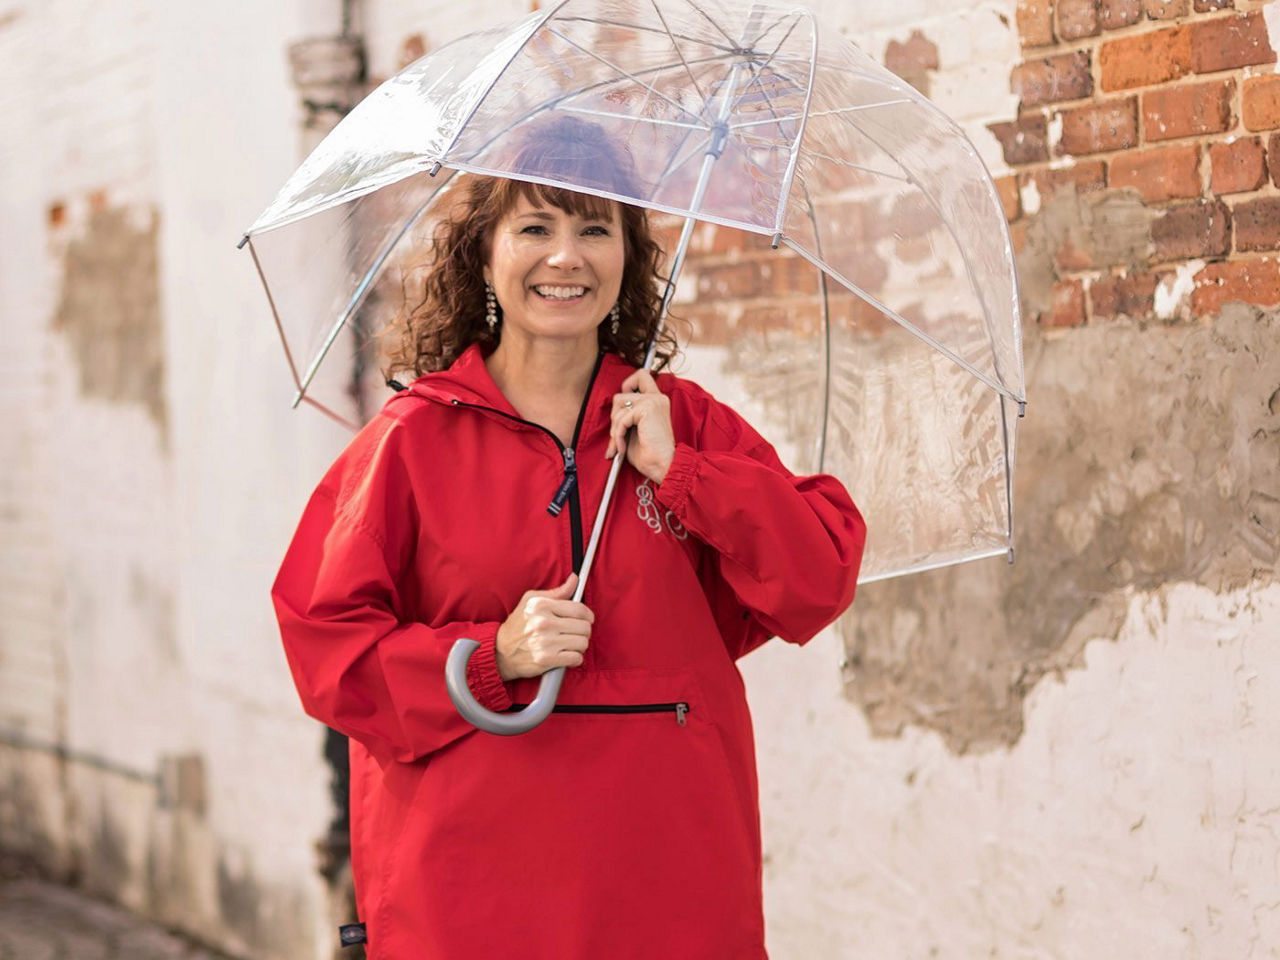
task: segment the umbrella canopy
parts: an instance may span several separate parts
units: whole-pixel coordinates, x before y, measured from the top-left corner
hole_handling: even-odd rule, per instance
[[[797,471],[826,470],[843,479],[869,521],[863,582],[1012,551],[1014,432],[1025,401],[1017,287],[1008,230],[993,182],[972,145],[953,121],[802,6],[672,0],[564,0],[508,26],[468,35],[415,62],[371,93],[311,154],[246,234],[280,327],[299,401],[356,422],[357,381],[375,366],[368,335],[401,306],[436,209],[457,172],[497,175],[570,188],[756,235],[778,251],[757,273],[749,296],[768,296],[771,308],[734,312],[689,345],[687,372],[747,415]],[[632,159],[632,171],[565,183],[514,148],[522,133],[569,115],[590,123]],[[699,306],[696,297],[677,293],[673,311]]]

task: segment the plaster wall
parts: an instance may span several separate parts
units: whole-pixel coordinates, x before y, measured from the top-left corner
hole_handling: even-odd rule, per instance
[[[0,400],[0,545],[0,846],[133,909],[246,957],[325,956],[334,942],[326,886],[317,873],[314,845],[332,817],[321,727],[302,716],[282,658],[266,591],[306,494],[343,439],[337,427],[292,413],[277,342],[252,265],[234,243],[299,160],[304,139],[285,49],[292,40],[338,32],[340,3],[110,4],[58,0],[0,5],[0,60],[6,64],[0,149],[0,284],[6,339]]]

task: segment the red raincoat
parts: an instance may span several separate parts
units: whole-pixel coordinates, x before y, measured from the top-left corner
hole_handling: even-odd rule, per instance
[[[580,415],[574,450],[564,450],[552,432],[522,420],[489,377],[479,346],[470,347],[447,371],[427,375],[393,398],[340,456],[310,499],[272,591],[291,669],[307,713],[351,737],[352,857],[358,901],[373,960],[758,960],[765,957],[757,784],[751,723],[736,659],[774,635],[803,644],[851,603],[866,527],[844,488],[832,477],[793,477],[749,424],[694,384],[666,374],[656,380],[670,399],[677,452],[660,487],[625,464],[583,601],[597,616],[583,666],[567,670],[556,714],[528,734],[507,738],[478,732],[459,716],[446,695],[443,666],[454,640],[467,636],[481,643],[470,665],[470,686],[482,704],[498,712],[533,699],[539,680],[501,681],[495,665],[495,633],[524,591],[557,586],[577,566],[605,487],[611,399],[633,369],[612,354],[602,356]]]

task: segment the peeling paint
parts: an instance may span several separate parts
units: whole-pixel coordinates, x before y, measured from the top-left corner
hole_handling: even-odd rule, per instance
[[[1034,179],[1028,179],[1020,186],[1020,195],[1023,212],[1028,216],[1033,216],[1038,213],[1041,207],[1041,198],[1039,190]]]
[[[1061,113],[1055,113],[1050,118],[1047,125],[1047,142],[1050,155],[1056,155],[1061,141],[1063,130],[1063,118]]]
[[[1195,287],[1195,276],[1204,266],[1204,260],[1194,260],[1176,265],[1173,273],[1163,278],[1156,288],[1154,296],[1154,310],[1157,317],[1162,320],[1169,320],[1189,309],[1190,297]]]
[[[164,346],[160,313],[157,252],[159,217],[157,212],[114,208],[92,203],[83,234],[70,240],[64,249],[60,297],[52,325],[66,337],[77,369],[80,394],[113,403],[142,405],[160,430],[162,441],[167,440],[167,416],[164,395]]]
[[[1131,592],[1183,580],[1224,592],[1255,580],[1271,581],[1280,552],[1280,354],[1273,348],[1280,330],[1280,315],[1232,304],[1211,325],[1154,327],[1125,322],[1080,328],[1050,340],[1027,328],[1028,393],[1034,405],[1020,432],[1017,482],[1017,565],[973,564],[862,588],[853,617],[840,621],[849,664],[845,694],[862,706],[875,733],[897,736],[908,723],[939,731],[953,751],[988,749],[1017,742],[1023,727],[1022,699],[1041,677],[1079,666],[1082,644],[1093,637],[1115,637]]]
[[[1268,37],[1269,44],[1273,50],[1280,49],[1280,3],[1273,1],[1262,6],[1262,14]]]

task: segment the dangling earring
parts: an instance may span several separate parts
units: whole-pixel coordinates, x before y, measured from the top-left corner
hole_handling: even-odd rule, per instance
[[[611,335],[616,336],[619,330],[620,316],[620,310],[619,305],[616,301],[609,314],[610,320],[610,329]]]
[[[490,332],[496,332],[498,321],[496,296],[493,288],[488,282],[484,282],[486,307],[485,318]]]

